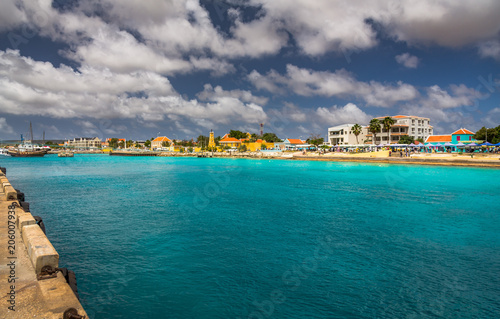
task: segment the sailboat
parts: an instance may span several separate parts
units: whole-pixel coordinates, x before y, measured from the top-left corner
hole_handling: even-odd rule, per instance
[[[30,138],[29,142],[24,140],[22,133],[21,136],[21,144],[19,145],[17,150],[13,151],[8,151],[9,154],[13,157],[42,157],[48,152],[45,150],[35,150],[35,149],[32,143],[33,139],[33,136],[32,125],[30,121]]]

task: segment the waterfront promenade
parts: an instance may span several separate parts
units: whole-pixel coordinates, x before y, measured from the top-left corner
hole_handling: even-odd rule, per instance
[[[226,152],[206,152],[201,154],[209,154],[209,157],[263,159],[320,161],[353,162],[395,164],[418,165],[457,166],[500,168],[500,154],[495,154],[475,153],[471,154],[445,153],[413,153],[406,157],[400,157],[396,151],[393,156],[389,156],[389,151],[367,152],[362,153],[340,152],[333,152],[322,154],[315,152],[294,152],[269,151],[265,152],[236,152],[232,153]],[[199,153],[159,152],[116,151],[111,155],[120,156],[149,156],[172,157],[208,157],[206,156],[199,156]]]
[[[23,210],[17,198],[17,193],[3,173],[0,173],[1,184],[0,189],[0,289],[1,300],[0,305],[0,318],[24,319],[29,318],[64,319],[75,318],[88,318],[85,311],[65,278],[66,270],[60,270],[51,275],[44,275],[48,265],[54,269],[58,267],[59,256],[46,236],[31,214]]]

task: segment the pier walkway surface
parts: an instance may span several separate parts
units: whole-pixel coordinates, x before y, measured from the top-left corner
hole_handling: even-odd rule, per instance
[[[69,284],[76,288],[73,272],[69,272],[69,280],[67,269],[58,269],[59,256],[45,235],[42,228],[28,211],[27,204],[23,208],[21,204],[24,200],[17,192],[10,184],[4,173],[0,172],[0,297],[0,318],[24,319],[29,318],[66,319],[89,318]]]

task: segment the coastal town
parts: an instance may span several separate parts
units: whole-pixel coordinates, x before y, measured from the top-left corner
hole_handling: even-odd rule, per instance
[[[500,126],[493,128],[482,128],[476,132],[461,127],[448,134],[435,135],[430,118],[416,116],[397,115],[373,118],[368,124],[345,124],[329,127],[325,138],[318,134],[312,134],[306,139],[294,137],[279,138],[275,133],[264,132],[264,123],[260,124],[260,134],[233,130],[219,136],[212,130],[206,135],[199,135],[196,139],[184,140],[174,139],[159,135],[147,140],[135,140],[116,137],[102,138],[96,137],[76,137],[56,144],[51,141],[43,141],[38,144],[31,140],[23,140],[19,143],[12,143],[1,150],[2,155],[8,156],[33,157],[48,154],[56,154],[60,157],[74,157],[75,153],[94,153],[118,156],[171,156],[277,158],[283,159],[360,160],[379,161],[385,158],[398,158],[413,159],[413,163],[429,163],[429,159],[455,164],[464,161],[461,165],[476,164],[480,161],[489,161],[480,165],[497,166],[490,161],[500,159]]]
[[[172,139],[167,136],[159,136],[146,140],[136,140],[117,137],[102,138],[96,137],[76,137],[57,144],[50,141],[43,141],[43,145],[34,145],[35,150],[43,148],[58,153],[69,150],[77,152],[98,152],[109,153],[117,150],[142,152],[149,151],[173,154],[196,154],[204,152],[234,153],[257,152],[277,153],[290,151],[317,152],[321,154],[332,152],[349,152],[359,153],[386,150],[396,151],[403,149],[407,152],[409,147],[411,152],[456,153],[497,153],[500,146],[500,125],[496,128],[482,128],[476,132],[463,128],[459,128],[448,134],[435,135],[430,118],[416,116],[397,115],[373,118],[368,124],[345,124],[328,127],[325,138],[318,134],[312,134],[306,139],[291,137],[280,138],[274,133],[264,133],[264,124],[260,124],[260,134],[235,130],[219,135],[211,130],[207,136],[203,135],[187,140]],[[22,142],[5,146],[4,153],[22,146]]]

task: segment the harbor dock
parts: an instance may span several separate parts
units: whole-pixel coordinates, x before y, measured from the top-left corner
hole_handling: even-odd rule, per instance
[[[0,172],[0,240],[2,244],[0,252],[0,295],[2,296],[0,304],[0,318],[24,319],[29,318],[64,319],[88,318],[77,296],[76,279],[73,272],[63,268],[59,268],[59,255],[45,234],[45,227],[39,218],[31,214],[28,203],[24,202],[24,194],[14,189],[6,177],[4,172]]]

